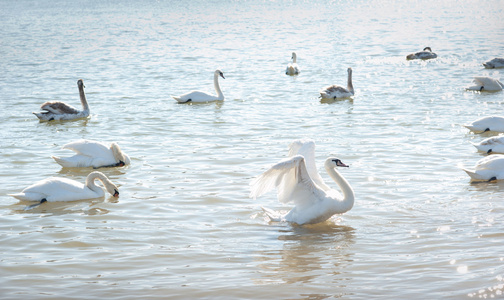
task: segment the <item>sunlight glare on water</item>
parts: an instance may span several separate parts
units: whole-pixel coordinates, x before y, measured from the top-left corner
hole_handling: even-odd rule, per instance
[[[502,115],[504,92],[466,92],[474,76],[488,76],[503,80],[503,69],[484,69],[482,62],[504,55],[503,1],[439,1],[435,3],[412,1],[214,1],[53,1],[2,1],[0,58],[1,162],[0,299],[81,299],[85,298],[130,299],[224,298],[237,299],[373,299],[453,299],[502,297],[503,279],[502,233],[504,182],[471,183],[461,168],[471,168],[483,156],[471,144],[498,133],[474,134],[462,126],[486,115]],[[325,171],[322,161],[334,155],[351,167],[339,170],[355,190],[356,200],[352,210],[320,224],[304,226],[268,221],[260,206],[286,213],[293,205],[279,203],[273,190],[256,200],[248,198],[250,181],[287,155],[290,142],[301,137],[315,139],[317,168],[328,185],[336,187]],[[71,155],[60,147],[79,138],[118,143],[133,161],[127,167],[99,169],[119,187],[120,197],[61,203],[47,203],[30,210],[23,210],[29,204],[7,196],[47,177],[58,176],[83,182],[92,168],[63,169],[50,157]],[[33,114],[43,102],[56,100],[80,107],[76,81],[81,77],[92,113],[90,119],[65,122],[39,122]],[[226,100],[202,104],[178,104],[170,97],[196,89],[213,93],[213,71],[221,68],[226,78],[219,81]],[[338,101],[319,101],[319,89],[332,84],[346,85],[347,67],[353,68],[354,98]],[[420,50],[429,45],[439,58],[423,61],[406,61],[406,55]],[[285,76],[285,68],[295,50],[302,73],[297,76]]]

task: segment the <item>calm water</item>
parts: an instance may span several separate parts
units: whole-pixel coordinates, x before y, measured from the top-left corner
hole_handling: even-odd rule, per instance
[[[0,299],[96,299],[240,298],[249,299],[399,299],[450,299],[503,297],[504,287],[504,183],[472,184],[460,167],[473,165],[482,157],[470,143],[488,137],[471,133],[461,126],[483,115],[502,114],[504,93],[476,93],[464,91],[474,76],[491,76],[503,80],[503,70],[485,70],[480,63],[504,55],[504,1],[406,1],[274,1],[56,1],[2,0],[0,42],[0,127],[0,177]],[[278,203],[274,191],[254,201],[248,198],[250,180],[287,155],[288,143],[304,136],[317,141],[316,158],[323,177],[329,182],[321,163],[327,157],[334,154],[351,167],[341,171],[356,191],[355,208],[322,224],[304,227],[268,222],[259,206],[286,212],[290,207]],[[48,203],[29,211],[22,210],[26,205],[7,195],[49,176],[59,176],[83,181],[91,169],[63,170],[49,156],[70,154],[60,146],[79,138],[118,142],[132,159],[131,167],[102,169],[120,188],[121,197],[69,203]],[[93,117],[73,122],[41,123],[31,113],[47,100],[61,100],[79,107],[76,80],[83,78]],[[223,71],[227,79],[220,81],[226,101],[197,105],[179,105],[170,97],[194,89],[213,91],[212,76],[217,67]],[[352,67],[356,92],[354,99],[323,104],[317,99],[319,89],[328,84],[346,84],[346,67]],[[439,58],[429,61],[406,61],[404,56],[430,45]],[[292,78],[283,73],[293,51],[297,51],[301,74]]]

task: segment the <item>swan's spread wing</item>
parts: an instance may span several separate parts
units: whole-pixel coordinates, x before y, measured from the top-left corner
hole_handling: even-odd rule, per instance
[[[76,114],[80,112],[80,111],[73,107],[65,103],[57,101],[53,101],[55,102],[46,102],[41,105],[41,109],[44,110],[57,114]]]
[[[257,178],[251,182],[251,190],[250,197],[256,198],[276,187],[278,191],[278,198],[280,202],[285,203],[292,201],[297,205],[302,202],[304,202],[306,198],[313,198],[313,193],[317,188],[310,177],[306,169],[304,157],[300,155],[297,155],[281,161],[273,166]]]
[[[302,155],[305,159],[306,168],[309,175],[314,182],[321,188],[326,191],[330,190],[330,187],[326,185],[319,173],[316,165],[315,158],[315,142],[310,139],[299,139],[301,140],[296,140],[290,144],[289,149],[289,156]]]

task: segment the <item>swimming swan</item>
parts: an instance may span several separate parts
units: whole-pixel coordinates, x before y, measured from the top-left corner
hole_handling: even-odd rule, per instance
[[[339,173],[335,168],[338,167],[349,167],[334,157],[327,158],[325,162],[325,169],[332,179],[337,183],[341,190],[343,195],[337,191],[328,187],[323,181],[317,171],[312,155],[314,151],[314,142],[309,139],[298,153],[303,153],[307,155],[306,157],[301,154],[296,154],[288,158],[281,161],[273,166],[251,182],[251,190],[250,197],[255,199],[276,187],[279,201],[283,203],[294,202],[295,207],[290,212],[283,216],[280,216],[272,210],[264,208],[263,209],[271,220],[276,221],[286,221],[296,223],[301,225],[306,224],[315,224],[325,221],[335,214],[340,214],[348,211],[353,207],[354,201],[354,193],[350,185]]]
[[[428,59],[432,59],[437,57],[437,54],[432,52],[431,48],[429,47],[425,47],[422,51],[412,54],[407,55],[406,59],[408,60],[419,59],[427,60]]]
[[[486,156],[478,161],[475,166],[473,170],[463,169],[471,178],[471,181],[488,181],[499,180],[504,179],[504,155],[500,154],[496,154],[494,155]]]
[[[22,192],[9,195],[15,198],[24,201],[35,201],[40,202],[31,207],[39,205],[45,202],[63,202],[83,200],[103,197],[105,194],[103,189],[95,184],[95,180],[100,180],[108,192],[115,197],[119,196],[118,188],[102,173],[98,171],[94,171],[89,174],[86,179],[85,184],[70,179],[58,177],[53,177],[42,180],[24,189]]]
[[[484,63],[483,62],[484,67],[489,69],[496,68],[503,68],[504,66],[504,58],[495,58],[491,60]]]
[[[350,97],[354,95],[354,90],[352,82],[352,70],[353,69],[349,68],[347,70],[348,74],[347,83],[347,88],[341,87],[343,86],[334,85],[323,88],[320,92],[320,98],[325,99],[335,99],[346,98]]]
[[[293,61],[292,63],[289,63],[286,69],[286,74],[289,75],[296,75],[300,73],[300,71],[299,67],[297,63],[297,56],[295,52],[292,52],[292,57],[291,57]]]
[[[492,137],[489,137],[478,143],[472,143],[472,145],[476,147],[479,151],[484,152],[488,154],[497,153],[504,154],[504,136],[496,136]]]
[[[470,124],[462,125],[465,127],[474,132],[479,133],[490,131],[500,132],[504,132],[504,117],[496,116],[488,116],[477,119]]]
[[[489,77],[474,77],[473,81],[476,85],[465,88],[468,90],[479,91],[498,91],[503,90],[504,86],[499,80]]]
[[[219,76],[225,79],[225,78],[221,70],[216,70],[214,73],[214,86],[217,96],[208,94],[204,92],[198,91],[192,91],[187,93],[180,96],[171,96],[180,103],[195,102],[204,103],[202,102],[216,101],[220,101],[224,100],[224,96],[220,88],[218,80]]]
[[[77,153],[71,157],[63,158],[52,156],[55,161],[63,167],[91,167],[95,168],[106,167],[116,167],[130,164],[130,158],[120,148],[118,144],[114,142],[109,145],[96,141],[88,140],[79,140],[67,144],[62,147],[62,149],[69,149]]]
[[[76,119],[85,118],[89,116],[90,112],[89,105],[88,105],[84,91],[84,85],[82,79],[78,79],[77,83],[79,91],[80,99],[82,106],[82,110],[79,110],[63,102],[58,101],[54,101],[46,102],[41,105],[41,109],[46,111],[37,113],[33,112],[41,121],[64,120],[72,120]]]

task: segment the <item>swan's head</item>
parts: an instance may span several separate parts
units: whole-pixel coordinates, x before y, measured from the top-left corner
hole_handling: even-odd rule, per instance
[[[119,193],[118,189],[116,185],[112,183],[111,183],[107,185],[106,184],[106,188],[109,193],[114,197],[119,197]]]
[[[425,51],[433,52],[432,51],[430,47],[426,47],[422,50]]]
[[[80,78],[77,82],[78,87],[81,88],[81,87],[84,88],[85,87],[83,83],[83,80],[81,79]]]
[[[340,167],[349,167],[349,166],[345,164],[339,159],[335,157],[331,157],[327,159],[325,163],[326,166],[331,168]]]
[[[215,73],[216,76],[219,76],[223,78],[224,80],[225,78],[222,71],[220,70],[216,70]]]
[[[122,152],[118,144],[114,142],[113,144],[112,142],[110,148],[113,154],[113,155],[117,162],[116,166],[124,166],[130,163],[130,160],[128,156]]]
[[[292,52],[292,56],[291,59],[296,60],[297,56],[295,52]]]
[[[351,74],[352,73],[352,69],[350,66],[347,70],[348,74]]]

